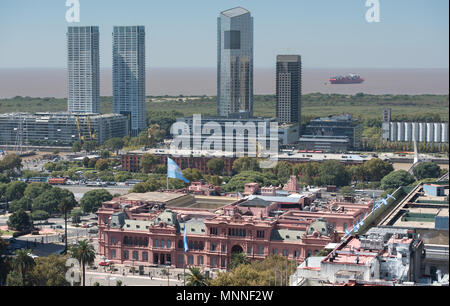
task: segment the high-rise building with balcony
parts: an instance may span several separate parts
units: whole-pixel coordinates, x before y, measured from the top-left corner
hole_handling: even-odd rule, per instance
[[[114,113],[124,115],[128,117],[131,136],[137,136],[146,126],[145,87],[145,26],[115,26],[113,33],[113,107]]]
[[[248,118],[253,116],[253,18],[248,10],[241,7],[237,7],[221,12],[218,18],[218,52],[217,83],[218,115],[221,116],[243,118]]]
[[[301,123],[301,87],[302,74],[301,55],[277,55],[276,74],[276,88],[277,108],[276,106],[277,119],[279,123]]]
[[[100,107],[99,98],[100,94],[99,49],[99,30],[97,26],[69,26],[67,34],[68,58],[68,111],[74,113],[90,113],[95,114],[100,113]]]

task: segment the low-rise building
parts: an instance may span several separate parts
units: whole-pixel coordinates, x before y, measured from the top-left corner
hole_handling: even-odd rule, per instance
[[[211,196],[220,195],[221,191],[221,188],[212,184],[209,184],[203,181],[195,181],[197,182],[192,182],[190,186],[188,188],[189,193],[194,193],[192,194],[200,195]]]
[[[261,260],[272,254],[280,254],[299,263],[312,254],[316,254],[329,243],[338,241],[339,236],[324,219],[313,219],[297,218],[297,220],[284,220],[256,213],[249,215],[239,210],[266,208],[266,203],[244,202],[243,206],[227,209],[227,205],[218,210],[198,209],[190,208],[195,198],[191,194],[147,193],[145,194],[132,194],[120,197],[104,203],[98,211],[99,236],[99,251],[100,255],[115,263],[149,266],[158,265],[169,265],[180,268],[184,266],[197,266],[209,269],[226,269],[230,263],[232,254],[244,252],[250,260]],[[189,251],[185,254],[183,240],[185,230],[188,243]]]
[[[343,115],[331,116],[322,118],[318,118],[310,121],[305,130],[305,135],[320,136],[324,136],[329,138],[342,137],[347,137],[349,146],[352,149],[356,149],[361,148],[362,144],[362,124],[357,121],[358,120],[353,119],[351,114],[341,114]],[[316,140],[320,142],[320,138]]]
[[[27,146],[72,146],[73,143],[82,140],[87,141],[92,140],[102,144],[107,140],[114,137],[123,137],[129,135],[129,127],[127,117],[119,114],[76,114],[60,112],[62,113],[18,113],[0,114],[0,145],[14,145],[20,143]]]
[[[390,285],[414,282],[419,282],[421,275],[421,265],[424,258],[424,243],[413,230],[389,228],[371,228],[364,237],[349,236],[325,257],[312,258],[298,267],[296,272],[291,278],[291,285],[301,285],[307,280],[314,280],[329,284],[348,284],[350,281],[375,285]]]

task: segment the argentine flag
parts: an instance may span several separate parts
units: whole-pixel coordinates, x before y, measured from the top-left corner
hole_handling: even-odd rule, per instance
[[[167,172],[168,178],[174,178],[182,180],[187,183],[191,182],[184,177],[180,168],[172,159],[168,158],[167,161]]]
[[[184,252],[186,253],[188,250],[187,233],[187,229],[185,224],[184,231]]]

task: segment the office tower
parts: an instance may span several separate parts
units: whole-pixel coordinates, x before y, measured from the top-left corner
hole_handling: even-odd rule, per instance
[[[301,56],[297,55],[278,55],[277,58],[276,73],[277,119],[279,123],[301,123],[301,107],[302,73]]]
[[[88,26],[84,27],[70,26],[67,33],[68,55],[68,111],[75,113],[100,113],[100,107],[99,98],[100,94],[99,61],[99,30],[97,26]]]
[[[139,132],[146,128],[145,86],[145,26],[115,26],[113,33],[113,105],[114,113],[125,115],[129,118],[129,124],[131,136],[137,136]]]
[[[253,18],[248,10],[239,7],[221,12],[218,18],[218,58],[217,81],[218,115],[231,117],[246,118],[253,116]]]

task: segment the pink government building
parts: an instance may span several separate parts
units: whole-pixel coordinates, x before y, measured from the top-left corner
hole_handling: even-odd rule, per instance
[[[133,193],[104,202],[98,211],[99,245],[99,254],[114,263],[144,266],[169,265],[173,267],[196,266],[208,269],[226,269],[230,263],[232,254],[244,252],[250,260],[263,260],[271,254],[278,254],[301,263],[308,257],[316,254],[328,244],[340,241],[344,231],[371,210],[373,204],[371,200],[361,199],[358,203],[334,201],[321,203],[315,200],[320,194],[316,191],[304,194],[292,193],[281,195],[261,195],[254,193],[238,199],[232,199],[225,197],[201,197],[183,193],[153,192],[139,194]],[[199,201],[214,201],[220,204],[218,209],[195,208]],[[183,239],[185,230],[189,249],[185,254]]]

